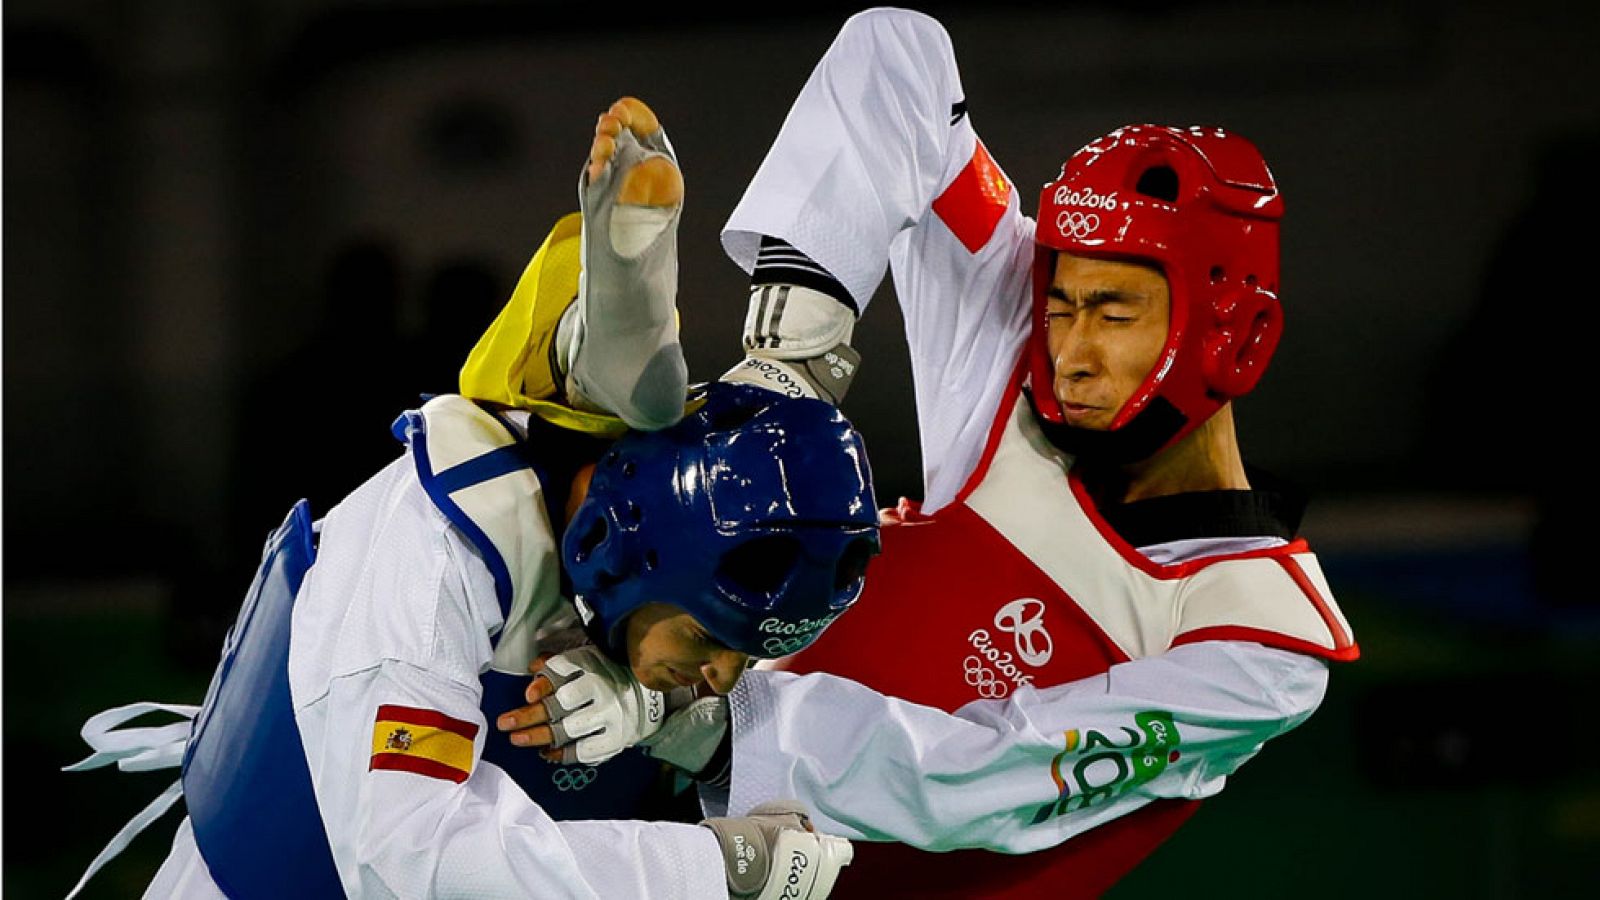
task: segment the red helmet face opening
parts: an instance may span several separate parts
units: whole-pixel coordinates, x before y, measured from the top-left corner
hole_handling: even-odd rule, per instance
[[[1142,459],[1180,440],[1233,398],[1247,393],[1258,383],[1282,332],[1282,314],[1278,299],[1278,225],[1284,205],[1264,160],[1250,141],[1217,128],[1136,125],[1122,128],[1085,146],[1065,163],[1061,175],[1042,190],[1036,228],[1031,375],[1034,407],[1047,422],[1062,423],[1061,408],[1053,393],[1053,366],[1046,335],[1045,304],[1058,253],[1153,263],[1166,275],[1171,297],[1168,337],[1155,365],[1114,418],[1109,430],[1140,433],[1137,446],[1125,447],[1119,456]]]

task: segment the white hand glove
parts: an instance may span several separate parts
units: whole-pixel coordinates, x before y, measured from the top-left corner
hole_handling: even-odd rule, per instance
[[[556,690],[543,701],[554,737],[553,746],[562,750],[562,763],[598,764],[660,730],[667,713],[667,696],[638,684],[627,668],[612,661],[598,647],[587,645],[551,657],[537,677],[547,678]]]
[[[730,900],[824,900],[832,890],[841,868],[851,862],[854,852],[848,839],[812,832],[806,808],[792,800],[763,803],[744,817],[712,818],[700,823],[715,833],[724,853]]]

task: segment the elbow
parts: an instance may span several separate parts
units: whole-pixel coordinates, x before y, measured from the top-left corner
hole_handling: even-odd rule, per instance
[[[353,846],[342,851],[335,846],[335,860],[341,882],[349,897],[398,897],[449,894],[448,874],[480,860],[473,855],[463,858],[455,852],[458,845],[453,828],[446,822],[437,829],[413,830],[372,822],[362,828]],[[486,884],[495,881],[495,873],[486,873]]]
[[[400,872],[398,862],[405,855],[392,852],[385,841],[363,841],[355,849],[354,854],[336,859],[341,882],[351,897],[401,896],[405,893],[402,889],[409,883],[414,883],[415,872]],[[431,883],[431,879],[425,879],[422,883]]]
[[[890,7],[875,7],[852,15],[841,28],[839,38],[841,42],[898,40],[905,36],[911,36],[924,41],[929,39],[949,45],[950,41],[948,34],[940,22],[929,15],[909,9]]]
[[[839,71],[882,83],[888,88],[888,95],[919,106],[925,103],[937,104],[939,114],[933,118],[944,121],[944,106],[959,89],[954,46],[948,33],[939,21],[922,13],[893,8],[875,8],[857,14],[845,22],[825,58],[833,60]]]
[[[1307,657],[1305,662],[1297,671],[1297,678],[1292,690],[1286,691],[1286,695],[1289,699],[1285,713],[1289,723],[1286,730],[1299,726],[1319,708],[1326,695],[1329,677],[1329,667],[1323,660]]]
[[[953,58],[953,42],[941,22],[926,14],[906,9],[887,7],[878,7],[858,13],[849,18],[842,27],[836,42],[840,46],[877,52],[889,48],[895,48],[911,57],[930,56]]]

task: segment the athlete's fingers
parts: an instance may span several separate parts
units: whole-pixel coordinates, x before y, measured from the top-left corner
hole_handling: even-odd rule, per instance
[[[547,709],[541,702],[508,711],[499,716],[496,721],[496,727],[501,731],[511,731],[545,723],[549,720]]]
[[[537,721],[545,721],[548,716],[549,708],[543,701],[555,694],[556,686],[544,671],[545,665],[545,657],[540,657],[530,664],[530,671],[535,672],[524,692],[524,697],[529,706],[524,709],[538,708],[540,717]]]
[[[509,739],[513,745],[523,747],[550,747],[554,742],[554,736],[551,727],[547,725],[537,725],[511,732]]]
[[[555,687],[549,678],[541,674],[533,676],[524,692],[525,700],[530,704],[540,704],[545,699],[555,693]]]
[[[537,703],[555,692],[555,682],[550,681],[550,676],[543,670],[549,665],[550,653],[541,653],[528,664],[528,671],[533,678],[523,690],[522,698],[530,703]]]

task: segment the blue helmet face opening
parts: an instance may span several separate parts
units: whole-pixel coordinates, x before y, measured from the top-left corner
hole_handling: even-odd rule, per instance
[[[713,383],[702,388],[703,404],[680,423],[663,431],[629,433],[598,461],[587,494],[563,537],[563,554],[575,595],[614,656],[626,659],[624,619],[649,601],[671,604],[687,611],[723,645],[755,657],[778,657],[802,649],[861,595],[867,561],[880,549],[870,471],[861,437],[833,406],[820,401],[789,398],[754,386]]]

